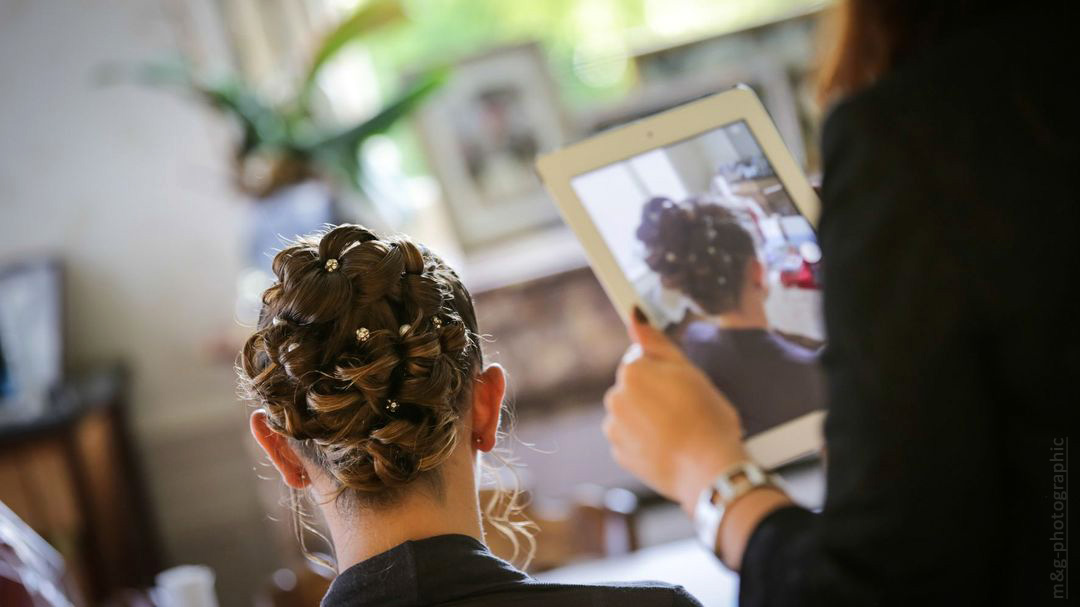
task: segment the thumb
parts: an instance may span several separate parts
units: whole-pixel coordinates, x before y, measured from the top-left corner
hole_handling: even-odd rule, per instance
[[[635,306],[633,312],[630,316],[629,335],[633,342],[639,345],[644,356],[670,360],[684,359],[683,351],[660,330],[651,325],[639,307]]]

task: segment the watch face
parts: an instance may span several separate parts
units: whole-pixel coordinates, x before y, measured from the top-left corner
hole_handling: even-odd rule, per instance
[[[717,541],[719,528],[726,510],[734,502],[755,488],[766,486],[777,486],[776,481],[754,462],[746,460],[733,466],[716,478],[711,485],[705,488],[700,495],[694,511],[694,524],[699,541],[719,557]]]

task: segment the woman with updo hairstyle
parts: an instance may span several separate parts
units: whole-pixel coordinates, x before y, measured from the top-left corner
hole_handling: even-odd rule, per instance
[[[728,396],[740,414],[745,433],[748,437],[822,407],[825,395],[817,352],[793,343],[770,329],[765,309],[768,287],[764,268],[757,256],[755,241],[734,212],[721,204],[694,198],[678,202],[665,197],[654,197],[645,204],[636,236],[643,246],[645,264],[658,275],[661,285],[686,297],[693,304],[685,319],[674,328],[675,336],[688,358],[701,368],[724,394]]]
[[[323,600],[323,607],[363,606],[557,604],[566,607],[609,604],[682,606],[699,604],[681,588],[662,584],[567,586],[539,582],[487,551],[477,494],[479,454],[494,449],[506,382],[501,366],[484,364],[473,301],[455,272],[431,251],[403,236],[381,237],[362,226],[342,225],[292,243],[277,254],[272,264],[276,282],[264,292],[260,321],[239,356],[240,385],[256,408],[250,419],[251,431],[295,497],[309,496],[325,521],[338,575]],[[499,530],[523,526],[501,512],[492,523]]]

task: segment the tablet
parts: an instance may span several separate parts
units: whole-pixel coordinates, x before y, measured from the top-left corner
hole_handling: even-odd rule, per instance
[[[739,412],[749,453],[763,466],[774,467],[820,451],[825,390],[819,359],[824,340],[821,306],[821,254],[815,231],[820,202],[753,91],[742,86],[604,133],[539,158],[538,171],[566,221],[582,243],[594,271],[624,320],[637,304],[729,398]]]

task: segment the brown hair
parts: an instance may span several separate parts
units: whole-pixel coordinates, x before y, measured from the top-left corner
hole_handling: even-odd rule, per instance
[[[863,88],[894,69],[915,53],[970,25],[974,21],[1008,7],[1015,7],[1016,3],[1002,0],[846,0],[838,8],[837,40],[830,57],[826,60],[820,81],[819,96],[823,102],[834,100]]]
[[[692,199],[677,203],[666,197],[654,197],[643,208],[641,223],[635,234],[645,247],[645,261],[648,267],[659,274],[662,284],[668,288],[678,290],[692,299],[707,314],[721,314],[736,308],[742,293],[747,262],[756,256],[753,238],[730,210],[718,204]]]
[[[364,503],[386,503],[400,495],[402,488],[423,477],[437,483],[438,476],[432,474],[452,453],[458,441],[457,423],[467,410],[471,384],[483,361],[472,299],[453,270],[432,252],[404,237],[381,238],[362,226],[343,225],[288,245],[274,257],[273,270],[277,281],[263,293],[263,308],[257,328],[240,353],[240,383],[246,394],[266,412],[272,429],[291,439],[339,485],[338,496],[347,495]]]

